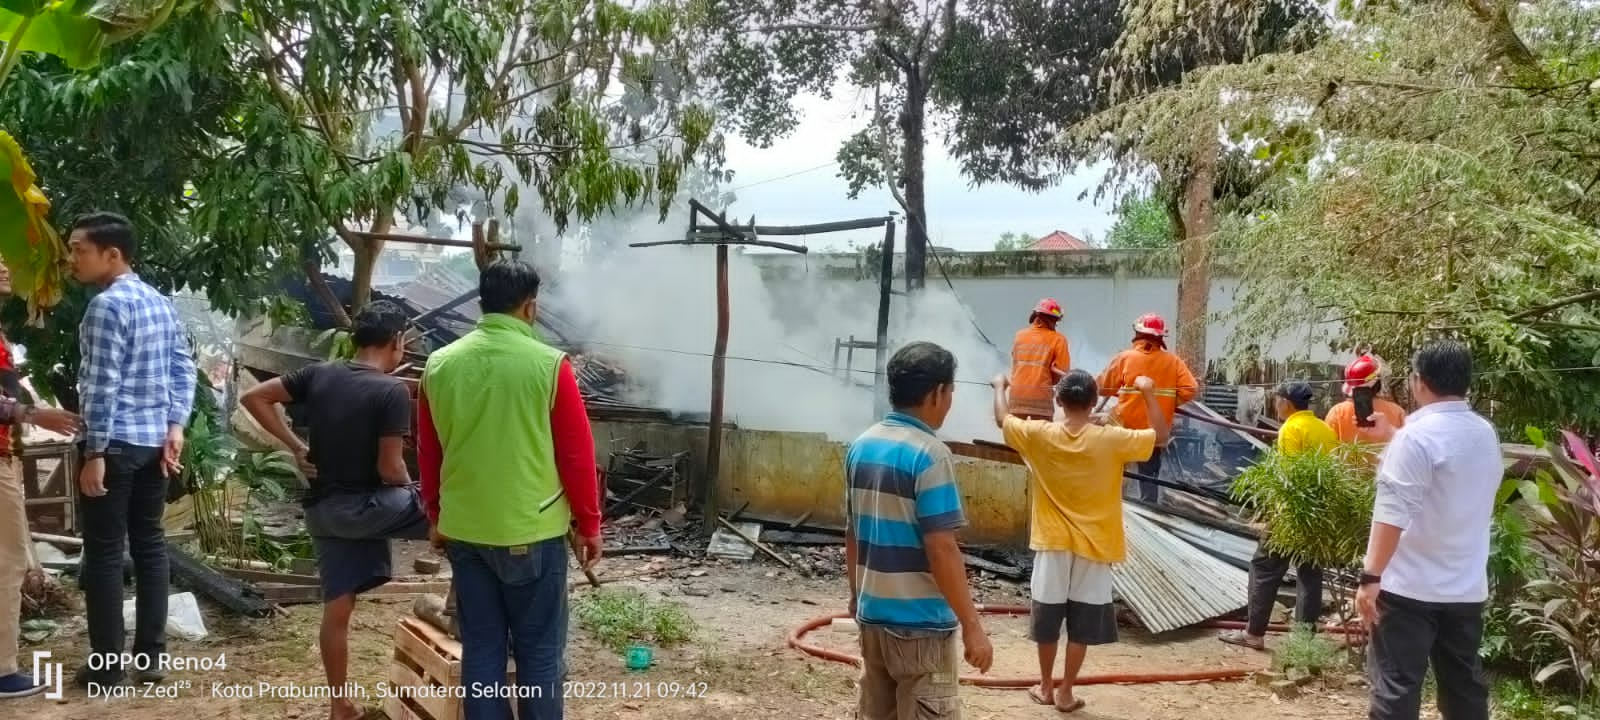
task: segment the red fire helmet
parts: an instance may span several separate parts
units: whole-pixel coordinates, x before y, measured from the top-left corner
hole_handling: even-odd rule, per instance
[[[1044,298],[1039,301],[1033,309],[1033,313],[1039,314],[1058,319],[1062,318],[1064,313],[1060,304],[1054,298]]]
[[[1148,313],[1139,317],[1133,325],[1134,333],[1161,337],[1165,337],[1167,333],[1166,324],[1162,317],[1154,313]]]
[[[1375,385],[1380,381],[1382,372],[1381,364],[1372,355],[1362,355],[1348,365],[1344,373],[1345,382],[1342,389],[1346,395],[1352,394],[1353,390],[1359,387],[1367,387]]]

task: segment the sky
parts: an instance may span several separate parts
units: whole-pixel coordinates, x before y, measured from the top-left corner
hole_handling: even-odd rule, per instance
[[[803,117],[795,132],[766,149],[756,148],[730,135],[726,150],[727,167],[736,172],[730,188],[737,197],[728,216],[747,221],[753,213],[759,224],[805,224],[878,216],[899,208],[886,189],[869,189],[857,201],[847,198],[847,184],[832,161],[844,140],[860,129],[871,113],[871,96],[845,86],[831,99],[805,95],[795,102]],[[1084,190],[1092,191],[1100,179],[1099,171],[1082,172],[1039,194],[1004,185],[972,187],[960,171],[959,164],[945,153],[941,137],[933,136],[927,151],[927,202],[930,236],[935,246],[974,251],[991,249],[1002,233],[1010,232],[1042,236],[1058,229],[1083,237],[1103,238],[1113,221],[1107,198],[1097,208],[1091,196],[1079,199]],[[881,240],[881,231],[870,230],[804,238],[808,247],[845,249],[848,240],[861,244]]]

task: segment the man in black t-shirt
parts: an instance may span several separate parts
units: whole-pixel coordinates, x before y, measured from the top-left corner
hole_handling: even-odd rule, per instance
[[[289,447],[311,480],[305,503],[306,524],[317,552],[324,611],[319,641],[328,682],[335,692],[330,720],[351,720],[363,716],[362,708],[341,693],[347,678],[349,622],[357,594],[384,585],[392,576],[389,538],[426,539],[428,524],[403,456],[405,437],[411,433],[413,412],[410,394],[401,380],[388,374],[401,363],[407,319],[396,305],[381,300],[365,307],[354,319],[355,358],[311,365],[253,387],[239,401],[262,428]],[[303,407],[309,424],[309,444],[301,441],[290,429],[276,406],[290,403]]]

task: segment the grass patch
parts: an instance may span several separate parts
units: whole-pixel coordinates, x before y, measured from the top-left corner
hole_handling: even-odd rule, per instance
[[[652,600],[639,591],[630,589],[609,590],[601,588],[578,599],[574,606],[581,627],[593,635],[598,642],[619,653],[635,642],[651,643],[659,647],[672,647],[686,643],[694,637],[699,627],[680,604]]]
[[[1504,720],[1545,720],[1549,718],[1576,718],[1580,720],[1593,720],[1600,711],[1594,702],[1586,703],[1538,688],[1521,679],[1508,679],[1495,682],[1491,689],[1491,704],[1493,717]]]
[[[1322,635],[1313,632],[1309,626],[1297,625],[1278,646],[1273,655],[1272,665],[1275,671],[1282,672],[1298,669],[1312,675],[1319,675],[1328,670],[1337,668],[1344,658],[1344,651],[1338,644]]]

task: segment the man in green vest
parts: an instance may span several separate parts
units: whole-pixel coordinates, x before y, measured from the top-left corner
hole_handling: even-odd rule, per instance
[[[575,374],[563,352],[541,342],[534,331],[539,276],[531,264],[500,260],[480,274],[479,301],[483,315],[472,332],[430,356],[420,385],[418,415],[418,459],[422,498],[437,542],[445,547],[452,565],[461,640],[465,720],[511,720],[509,697],[517,698],[517,720],[561,720],[567,622],[567,533],[576,530],[583,568],[591,568],[601,555],[601,515],[594,442]],[[504,687],[508,655],[516,659],[516,687]]]

